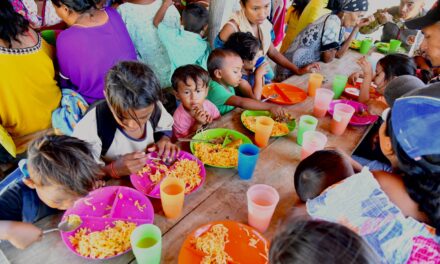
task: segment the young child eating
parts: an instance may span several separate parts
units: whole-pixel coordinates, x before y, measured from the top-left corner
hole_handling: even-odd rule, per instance
[[[180,101],[181,103],[176,110],[173,116],[174,120],[173,131],[175,137],[180,138],[185,137],[195,132],[201,127],[210,123],[214,120],[220,118],[220,114],[216,106],[208,100],[206,98],[208,91],[209,73],[202,68],[196,65],[188,65],[177,68],[173,74],[171,80],[175,95]]]

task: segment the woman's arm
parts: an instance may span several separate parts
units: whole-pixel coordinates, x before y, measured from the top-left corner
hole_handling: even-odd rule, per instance
[[[235,33],[235,30],[233,26],[228,23],[226,24],[225,24],[219,34],[220,40],[223,40],[221,41],[226,42],[233,33]],[[228,21],[235,24],[236,23],[232,20]]]
[[[271,59],[277,64],[289,70],[294,74],[301,75],[312,71],[313,70],[319,70],[320,68],[319,64],[317,63],[312,63],[304,67],[300,68],[299,68],[294,64],[292,63],[275,48],[271,42],[267,55]]]
[[[344,41],[342,46],[336,53],[336,58],[340,58],[346,53],[349,48],[350,45],[352,41],[355,37],[359,30],[359,26],[358,25],[354,27],[351,33],[348,38]]]

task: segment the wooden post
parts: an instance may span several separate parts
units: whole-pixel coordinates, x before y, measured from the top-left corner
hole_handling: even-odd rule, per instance
[[[240,6],[239,0],[211,0],[209,10],[209,27],[208,25],[209,30],[208,39],[212,47],[215,39],[225,23],[226,23],[231,16],[234,11],[239,10]]]

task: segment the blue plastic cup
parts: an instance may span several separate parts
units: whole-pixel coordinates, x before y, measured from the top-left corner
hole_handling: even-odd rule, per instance
[[[275,76],[272,67],[269,65],[267,65],[267,69],[268,71],[264,76],[267,81],[271,81],[274,77]],[[262,57],[258,58],[256,62],[255,67],[256,68],[260,67],[265,61],[266,63],[266,59],[263,55]]]
[[[256,166],[259,155],[260,150],[256,145],[252,144],[243,144],[239,147],[238,164],[238,170],[239,178],[242,180],[247,180],[251,179]]]

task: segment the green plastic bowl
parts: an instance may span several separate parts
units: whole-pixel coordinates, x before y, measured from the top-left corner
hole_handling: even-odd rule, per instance
[[[246,117],[251,116],[267,116],[271,117],[272,115],[267,111],[260,111],[246,110],[242,112],[241,117],[241,121],[244,127],[250,131],[254,133],[256,132],[252,130],[245,125],[244,120]],[[288,135],[291,132],[295,129],[296,125],[296,121],[294,119],[286,124],[289,130],[289,133],[284,134],[275,136],[270,136],[273,137],[280,137]]]
[[[253,143],[251,139],[250,139],[245,135],[237,131],[229,129],[223,128],[215,128],[213,129],[209,129],[203,132],[197,134],[193,136],[193,139],[206,139],[208,140],[220,137],[227,135],[231,135],[233,138],[238,139],[242,139],[243,143],[244,144],[248,143],[251,144]],[[234,168],[237,166],[220,166],[208,164],[204,164],[212,167],[221,168]],[[194,156],[196,156],[195,152],[195,148],[194,146],[195,142],[191,142],[190,145],[191,152],[192,152]]]
[[[377,49],[380,53],[387,54],[389,50],[389,43],[381,42],[376,42],[375,45]],[[397,50],[398,53],[406,53],[406,51],[403,47],[399,47]]]

